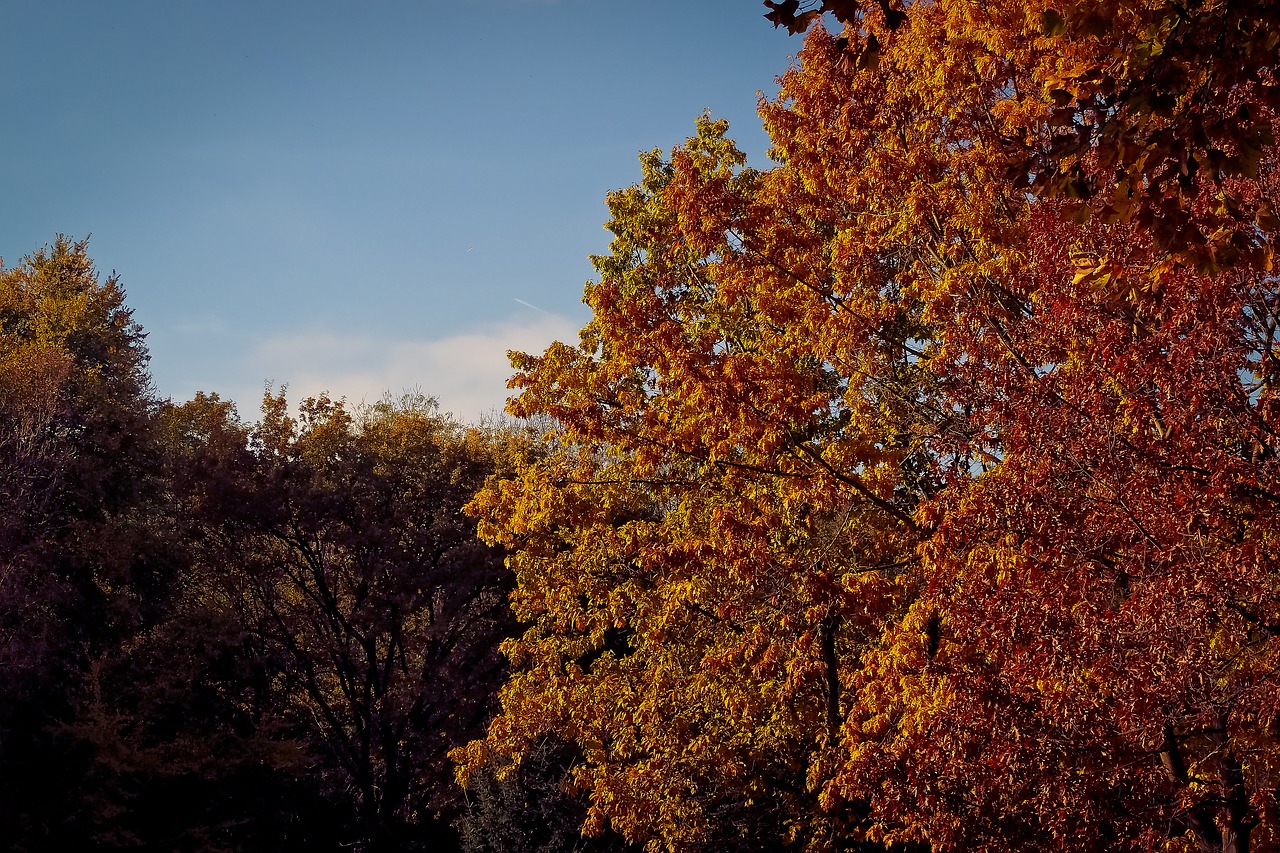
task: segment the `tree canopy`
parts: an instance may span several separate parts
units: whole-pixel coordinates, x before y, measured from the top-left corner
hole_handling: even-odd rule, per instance
[[[582,750],[574,782],[590,795],[587,831],[610,826],[656,850],[757,849],[767,838],[823,851],[862,843],[919,844],[941,850],[1004,849],[1269,849],[1276,833],[1276,558],[1275,283],[1274,10],[1268,5],[953,3],[767,3],[772,21],[808,36],[778,95],[760,105],[775,165],[749,169],[721,123],[705,117],[685,145],[641,156],[642,182],[609,196],[613,242],[583,297],[594,313],[578,344],[513,356],[514,415],[551,417],[559,449],[479,493],[480,534],[510,550],[523,637],[506,645],[514,670],[487,739],[459,753],[465,772],[500,754],[518,758],[550,732]],[[829,34],[822,12],[845,25]]]

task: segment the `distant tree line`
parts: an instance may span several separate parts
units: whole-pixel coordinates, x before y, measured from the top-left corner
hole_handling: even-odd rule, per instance
[[[461,844],[454,824],[468,811],[446,753],[484,732],[504,670],[497,644],[514,629],[506,597],[512,584],[499,549],[480,543],[462,508],[484,481],[537,449],[520,430],[464,428],[438,413],[432,401],[415,394],[354,409],[325,398],[304,400],[293,415],[283,392],[266,395],[258,423],[245,424],[229,402],[204,393],[180,405],[153,396],[143,332],[133,320],[117,279],[100,279],[82,243],[62,238],[0,274],[0,848],[24,851],[117,850],[193,851],[450,850]]]

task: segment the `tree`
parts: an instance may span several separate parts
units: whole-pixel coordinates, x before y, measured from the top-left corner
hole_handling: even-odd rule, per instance
[[[450,844],[448,822],[460,805],[445,753],[485,721],[501,666],[494,647],[507,628],[506,577],[499,553],[480,544],[459,508],[503,456],[502,441],[459,429],[436,414],[427,400],[380,404],[357,416],[326,398],[304,400],[299,420],[289,416],[284,393],[265,397],[262,420],[251,432],[206,397],[175,412],[198,447],[182,498],[194,521],[198,556],[188,582],[196,597],[246,630],[264,659],[278,662],[279,729],[299,742],[318,763],[319,786],[335,807],[348,813],[345,837],[367,850],[435,849]]]
[[[115,642],[97,647],[76,690],[73,712],[57,729],[57,738],[83,758],[83,776],[76,794],[79,804],[76,833],[67,846],[115,849],[226,853],[267,849],[286,851],[336,850],[346,825],[310,770],[314,762],[276,684],[286,665],[235,612],[219,608],[200,582],[201,521],[221,511],[252,509],[258,497],[247,428],[240,424],[230,403],[200,393],[188,404],[160,404],[151,428],[157,451],[154,475],[163,483],[161,507],[153,524],[164,532],[178,558],[172,590],[145,623],[129,626]]]
[[[1135,19],[1117,11],[1109,72],[1134,75],[1109,109],[1124,122],[1086,135],[1088,153],[1054,150],[1055,104],[1047,73],[1103,44],[1067,9],[1064,30],[1038,7],[933,3],[853,14],[839,39],[814,26],[777,99],[761,105],[777,166],[752,171],[711,120],[669,158],[646,154],[642,185],[609,196],[615,241],[584,296],[594,313],[578,344],[515,357],[513,414],[551,416],[560,448],[476,497],[482,535],[505,546],[518,583],[512,603],[527,632],[505,647],[514,668],[487,739],[460,753],[466,775],[498,755],[518,759],[549,733],[582,753],[573,781],[592,797],[585,830],[612,828],[655,849],[697,849],[733,833],[830,849],[868,842],[925,844],[943,849],[1185,849],[1267,849],[1274,835],[1274,403],[1275,286],[1266,252],[1280,223],[1252,213],[1274,194],[1274,148],[1178,179],[1159,145],[1144,159],[1127,148],[1146,133],[1173,146],[1183,125],[1228,103],[1268,117],[1270,94],[1212,64],[1192,99],[1143,124],[1140,87],[1172,85],[1162,72],[1143,76]],[[1016,148],[1028,140],[1067,174],[1080,164],[1087,183],[1075,199]],[[1186,56],[1198,28],[1237,14],[1217,6],[1194,10],[1166,39]],[[1111,211],[1092,175],[1143,187],[1133,211]],[[1259,56],[1252,22],[1234,35],[1228,55]],[[1072,89],[1083,121],[1104,108]],[[1188,227],[1168,230],[1162,217],[1176,209]]]
[[[1001,438],[1001,464],[928,508],[937,529],[922,551],[926,588],[864,676],[866,684],[910,685],[896,696],[882,691],[879,710],[868,703],[858,737],[866,739],[841,777],[850,793],[871,795],[886,823],[914,826],[936,846],[1035,846],[1048,835],[1070,849],[1161,847],[1170,835],[1215,851],[1266,848],[1273,844],[1271,670],[1275,639],[1263,629],[1274,607],[1269,552],[1274,515],[1270,429],[1265,378],[1242,384],[1242,371],[1262,359],[1272,333],[1250,306],[1272,303],[1274,283],[1258,273],[1173,278],[1159,302],[1143,300],[1139,319],[1088,280],[1073,281],[1066,249],[1081,230],[1067,223],[1027,247],[1053,278],[1035,298],[1041,321],[1025,320],[1020,353],[1040,374],[990,414]],[[1130,256],[1138,278],[1161,256],[1140,250]],[[936,628],[930,655],[921,635],[930,618]],[[1135,234],[1113,233],[1112,251]]]
[[[152,617],[173,574],[173,556],[151,522],[158,492],[150,427],[152,410],[142,332],[132,320],[116,277],[101,281],[85,245],[61,237],[0,275],[0,693],[7,697],[0,711],[0,837],[10,846],[40,849],[74,841],[82,804],[75,800],[84,757],[56,733],[71,718],[83,678],[94,656]]]
[[[794,173],[741,170],[743,156],[724,137],[725,123],[702,120],[698,134],[668,159],[646,154],[643,185],[611,195],[613,253],[594,260],[602,280],[586,290],[594,315],[577,348],[555,345],[541,357],[518,356],[516,415],[546,414],[556,419],[561,450],[527,467],[517,481],[492,483],[471,506],[482,518],[481,534],[507,547],[518,584],[512,606],[529,631],[506,649],[515,669],[488,740],[464,754],[474,767],[491,752],[519,757],[547,731],[582,750],[574,782],[592,794],[587,830],[611,826],[632,841],[742,849],[799,838],[819,845],[855,835],[856,816],[819,809],[820,783],[832,770],[858,658],[898,609],[912,582],[907,573],[918,532],[911,510],[942,481],[924,466],[915,426],[934,417],[919,379],[920,302],[886,279],[918,249],[901,239],[898,257],[862,257],[852,245],[840,263],[880,272],[862,279],[833,266],[822,242],[850,212],[824,203],[794,181]]]
[[[1270,681],[1272,582],[1265,568],[1273,524],[1270,380],[1275,325],[1269,253],[1224,248],[1241,227],[1254,247],[1274,245],[1276,224],[1263,215],[1224,224],[1222,208],[1247,208],[1273,196],[1275,150],[1264,143],[1253,166],[1197,175],[1177,192],[1149,174],[1140,179],[1156,214],[1081,217],[1079,204],[1046,191],[1025,207],[1009,194],[1026,186],[1022,171],[999,173],[999,124],[1010,92],[1037,92],[1036,65],[1004,61],[981,48],[1008,34],[990,25],[976,49],[942,7],[912,9],[910,38],[884,35],[878,75],[910,71],[914,103],[947,105],[951,134],[933,144],[987,170],[969,173],[974,194],[1005,206],[1007,227],[952,232],[951,243],[971,255],[993,251],[1004,256],[999,266],[954,265],[925,314],[944,308],[929,369],[944,384],[948,410],[965,412],[967,434],[986,437],[994,469],[956,482],[916,514],[932,533],[920,549],[923,592],[858,678],[863,720],[845,731],[852,758],[828,793],[870,799],[887,838],[917,838],[945,848],[1039,846],[1047,836],[1081,849],[1187,843],[1218,851],[1269,847],[1274,829]],[[1190,103],[1195,109],[1244,108],[1269,116],[1269,95],[1208,80]],[[1090,165],[1125,156],[1126,141],[1091,141]],[[952,92],[945,99],[922,73],[929,63],[944,69]],[[1174,234],[1153,217],[1179,211],[1191,230]],[[823,85],[852,71],[847,62],[812,72]],[[1184,144],[1175,124],[1156,124],[1167,144]],[[1204,255],[1196,229],[1227,241]],[[1229,50],[1253,51],[1251,23]],[[843,121],[829,104],[810,101],[827,121]],[[814,162],[830,170],[832,157],[813,147]],[[1164,251],[1170,247],[1196,264],[1174,264]],[[840,139],[826,145],[846,158],[852,147]],[[876,110],[882,116],[896,107],[891,94]],[[940,434],[932,445],[943,454],[951,443]],[[1162,163],[1158,144],[1147,165]]]

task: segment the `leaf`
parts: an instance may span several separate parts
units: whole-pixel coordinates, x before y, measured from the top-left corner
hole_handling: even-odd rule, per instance
[[[856,0],[826,0],[822,5],[822,11],[830,13],[841,23],[847,25],[855,23],[861,10],[861,3]]]
[[[908,15],[903,11],[892,7],[890,0],[878,0],[878,3],[884,17],[886,28],[891,32],[895,32],[908,22]]]
[[[813,21],[820,17],[820,13],[816,11],[809,11],[798,14],[800,4],[798,0],[782,0],[778,2],[771,0],[764,0],[764,5],[771,10],[764,16],[773,23],[774,27],[785,27],[792,35],[804,32]]]

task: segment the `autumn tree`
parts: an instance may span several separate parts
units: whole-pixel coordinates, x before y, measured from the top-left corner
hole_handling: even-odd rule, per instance
[[[554,345],[540,356],[515,355],[513,414],[551,416],[560,450],[484,490],[473,504],[484,535],[506,546],[518,585],[512,605],[529,630],[506,648],[515,669],[487,739],[460,754],[466,775],[498,754],[518,759],[548,733],[580,749],[573,783],[591,796],[586,832],[609,826],[658,850],[770,838],[826,849],[873,841],[962,849],[1196,849],[1269,849],[1275,828],[1273,369],[1276,314],[1270,256],[1275,153],[1269,137],[1271,37],[1225,5],[1170,12],[1165,30],[1122,3],[1109,24],[1036,5],[937,3],[856,8],[839,37],[814,26],[778,97],[761,108],[777,165],[753,172],[714,121],[669,156],[645,155],[643,183],[609,197],[614,242],[584,296],[594,313],[577,346]],[[1184,90],[1150,51],[1167,48],[1187,75],[1203,34],[1229,19],[1226,54],[1258,72],[1249,80],[1213,60]],[[1105,51],[1112,83],[1073,69]],[[1058,142],[1068,123],[1081,145],[1069,151]],[[1174,103],[1142,104],[1159,87]],[[1250,121],[1209,120],[1228,108]]]
[[[557,344],[540,357],[518,356],[516,415],[547,414],[556,420],[561,450],[525,469],[518,480],[492,483],[472,505],[482,517],[481,533],[507,546],[518,585],[512,606],[531,629],[506,648],[516,668],[488,742],[466,754],[474,764],[492,750],[518,757],[546,731],[575,745],[583,752],[574,783],[591,793],[588,832],[610,826],[630,839],[681,848],[751,849],[798,838],[819,845],[849,837],[859,816],[821,810],[817,786],[834,768],[858,657],[909,595],[918,527],[911,513],[942,481],[922,454],[919,425],[936,418],[920,380],[921,304],[892,281],[892,271],[918,255],[910,238],[895,240],[898,255],[875,256],[851,239],[838,262],[823,251],[839,220],[856,214],[797,187],[792,173],[747,171],[722,122],[703,120],[695,137],[665,160],[655,152],[642,158],[644,182],[610,197],[612,253],[594,261],[602,278],[585,295],[595,314],[576,348]],[[857,325],[860,336],[834,334],[832,315]]]
[[[156,470],[164,485],[163,525],[180,558],[177,582],[156,617],[96,652],[79,688],[73,716],[60,727],[59,736],[86,758],[78,844],[104,850],[179,850],[201,853],[263,850],[306,851],[334,850],[347,827],[312,769],[315,762],[277,684],[287,663],[234,611],[219,607],[199,581],[203,520],[234,505],[241,512],[253,508],[258,493],[246,426],[240,423],[231,404],[213,395],[198,394],[191,402],[159,405],[153,427],[157,448]]]
[[[1271,529],[1275,521],[1268,368],[1251,377],[1269,347],[1275,324],[1255,312],[1275,299],[1269,275],[1240,271],[1210,279],[1189,274],[1171,279],[1160,301],[1143,300],[1139,322],[1084,277],[1073,277],[1065,248],[1079,229],[1060,226],[1030,246],[1043,268],[1058,271],[1034,299],[1053,320],[1027,336],[1021,352],[1041,365],[1036,386],[1026,385],[997,413],[1003,458],[997,469],[939,500],[929,511],[938,528],[923,552],[928,587],[864,677],[871,682],[911,686],[868,714],[843,782],[876,800],[889,824],[901,820],[941,847],[1033,846],[1049,835],[1071,848],[1268,849],[1274,844],[1274,646]],[[926,618],[940,625],[931,656],[919,633]],[[1132,259],[1135,278],[1148,274],[1141,255]]]
[[[507,628],[506,576],[499,553],[480,544],[460,507],[515,444],[455,427],[422,400],[382,404],[357,414],[326,398],[305,400],[297,418],[290,416],[283,393],[265,397],[262,421],[250,430],[204,400],[192,401],[180,414],[199,445],[182,499],[195,523],[196,559],[187,581],[200,601],[245,630],[260,654],[280,667],[270,689],[278,691],[275,726],[316,761],[320,788],[346,820],[342,835],[367,850],[437,849],[449,843],[448,819],[457,813],[458,797],[445,754],[486,721],[501,665],[494,647]]]
[[[84,802],[78,799],[83,759],[57,732],[73,715],[80,686],[93,656],[151,617],[173,575],[173,556],[152,524],[159,485],[151,472],[156,455],[149,435],[152,407],[142,334],[125,305],[118,279],[99,277],[83,243],[60,238],[0,274],[0,691],[6,698],[0,709],[0,836],[6,844],[41,849],[75,835]]]
[[[966,287],[959,301],[948,291],[931,367],[997,464],[991,471],[957,482],[917,514],[933,533],[920,550],[925,592],[860,675],[866,720],[847,731],[853,760],[827,792],[870,797],[889,838],[917,838],[947,848],[1037,846],[1048,836],[1080,849],[1193,845],[1208,850],[1266,849],[1274,843],[1271,655],[1268,533],[1273,521],[1269,389],[1275,322],[1271,255],[1276,223],[1267,206],[1275,193],[1270,78],[1275,60],[1273,36],[1233,6],[1180,11],[1136,40],[1116,35],[1152,10],[1118,10],[1114,19],[1088,23],[1077,9],[1030,19],[1019,6],[977,24],[938,4],[911,9],[908,29],[849,27],[827,80],[850,72],[846,43],[878,37],[877,75],[912,71],[912,96],[945,106],[954,130],[951,152],[987,170],[973,185],[1006,207],[1010,228],[957,232],[951,240],[972,255],[984,245],[1004,256],[998,268],[956,264],[946,276]],[[1111,52],[1092,102],[1052,87],[1052,72],[1102,44]],[[998,171],[1018,128],[1034,128],[1051,159]],[[1194,69],[1209,42],[1254,72],[1248,79],[1210,57]],[[1074,108],[1075,149],[1054,148],[1064,117]],[[1008,194],[1029,187],[1040,195],[1024,207]],[[1054,176],[1069,169],[1081,184],[1066,191]],[[1136,75],[1123,84],[1105,81],[1120,73]]]
[[[113,849],[215,850],[289,848],[281,840],[306,834],[272,821],[300,813],[280,768],[290,765],[289,746],[253,717],[271,705],[253,700],[272,664],[245,645],[243,628],[206,610],[180,606],[188,598],[178,582],[189,566],[189,548],[174,512],[175,454],[163,408],[150,394],[143,332],[132,319],[117,278],[100,279],[83,243],[61,238],[0,275],[0,577],[0,785],[0,837],[7,848],[24,850]],[[263,818],[263,802],[275,805],[278,814]]]

